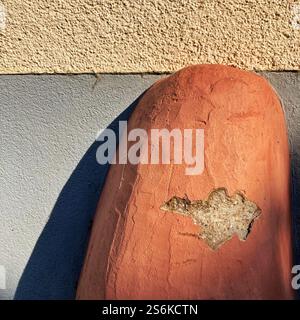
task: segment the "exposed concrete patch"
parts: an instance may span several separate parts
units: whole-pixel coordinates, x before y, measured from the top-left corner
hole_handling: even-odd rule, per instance
[[[228,194],[226,188],[219,188],[212,191],[206,200],[201,200],[191,201],[187,198],[180,198],[175,196],[161,206],[161,210],[176,212],[185,216],[189,216],[193,221],[193,222],[201,227],[198,235],[200,239],[202,239],[214,250],[221,246],[225,242],[230,239],[236,233],[240,240],[245,240],[250,232],[253,222],[260,215],[261,211],[255,203],[249,200],[241,193],[237,192],[231,198]]]

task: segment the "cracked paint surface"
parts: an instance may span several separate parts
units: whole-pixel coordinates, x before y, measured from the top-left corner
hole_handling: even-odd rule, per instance
[[[207,200],[202,200],[190,201],[187,197],[181,198],[174,196],[160,207],[161,210],[170,211],[192,218],[193,222],[201,227],[198,237],[203,240],[214,250],[218,248],[235,234],[237,235],[240,240],[245,240],[250,232],[254,220],[260,215],[261,211],[255,203],[249,200],[241,193],[235,193],[231,198],[228,194],[226,188],[220,188],[212,191]]]

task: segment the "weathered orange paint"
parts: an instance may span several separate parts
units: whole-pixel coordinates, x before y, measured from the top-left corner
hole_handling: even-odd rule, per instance
[[[129,122],[129,128],[143,128],[147,130],[154,128],[205,128],[205,169],[201,175],[189,176],[185,174],[185,165],[111,165],[98,206],[88,249],[77,292],[77,299],[293,299],[293,294],[290,283],[292,257],[289,176],[289,153],[284,114],[278,97],[265,79],[253,73],[226,66],[216,65],[199,65],[186,68],[154,84],[141,99]],[[192,223],[191,219],[177,214],[160,210],[160,206],[174,195],[182,197],[187,194],[190,199],[206,199],[213,188],[225,187],[231,195],[236,191],[242,191],[248,199],[255,202],[261,210],[261,215],[255,222],[246,242],[242,242],[235,236],[215,251],[211,250],[205,242],[192,235],[197,233],[199,227]]]

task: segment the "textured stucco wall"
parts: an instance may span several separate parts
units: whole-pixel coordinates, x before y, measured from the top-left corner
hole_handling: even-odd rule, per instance
[[[97,145],[94,141],[97,132],[114,121],[111,127],[115,128],[115,119],[121,114],[119,120],[127,118],[131,110],[127,108],[136,98],[160,76],[148,75],[104,75],[97,79],[91,75],[21,75],[7,76],[1,75],[0,80],[0,247],[0,265],[5,266],[7,271],[7,290],[0,290],[0,298],[8,299],[13,297],[17,287],[16,299],[58,299],[73,298],[92,218],[107,168],[97,164],[95,156]],[[285,104],[293,161],[294,214],[299,227],[300,215],[300,137],[299,133],[300,113],[300,73],[265,73],[280,94]]]
[[[299,70],[300,60],[300,10],[291,3],[300,1],[282,0],[158,0],[44,0],[1,0],[5,7],[6,16],[5,25],[0,28],[0,73],[75,73],[96,72],[100,73],[157,72],[174,71],[188,64],[201,63],[219,63],[236,65],[244,68],[260,70]]]

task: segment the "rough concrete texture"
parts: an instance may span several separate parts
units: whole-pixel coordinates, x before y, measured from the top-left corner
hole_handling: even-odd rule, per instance
[[[174,212],[186,216],[190,217],[195,224],[200,226],[199,232],[196,236],[204,241],[214,250],[218,249],[221,245],[232,238],[232,236],[236,234],[240,240],[246,240],[248,235],[250,232],[255,219],[259,217],[261,211],[256,204],[248,200],[242,192],[235,193],[233,196],[229,196],[227,190],[224,188],[220,188],[212,191],[207,200],[198,200],[192,201],[187,198],[181,198],[174,196],[160,207],[161,210]]]
[[[107,126],[121,113],[119,120],[127,117],[131,110],[126,108],[151,84],[161,76],[112,76],[108,75],[102,76],[97,80],[94,76],[87,75],[65,76],[51,75],[2,76],[0,78],[0,253],[0,265],[6,266],[7,280],[7,290],[0,290],[0,299],[11,299],[16,291],[16,298],[57,299],[75,298],[76,283],[80,272],[90,225],[107,168],[100,168],[95,159],[97,145],[94,140],[98,130]],[[299,229],[300,197],[300,75],[296,73],[264,73],[274,86],[283,99],[287,118],[292,155],[294,197],[293,206]],[[300,236],[294,240],[294,244],[299,243]]]
[[[219,63],[236,65],[244,68],[260,70],[299,70],[300,60],[300,35],[297,9],[292,8],[292,1],[282,0],[176,0],[151,1],[140,0],[136,1],[124,0],[54,0],[50,1],[44,0],[1,0],[6,7],[6,26],[0,32],[0,73],[71,73],[94,72],[110,73],[149,72],[164,72],[177,70],[187,64],[206,63]]]

